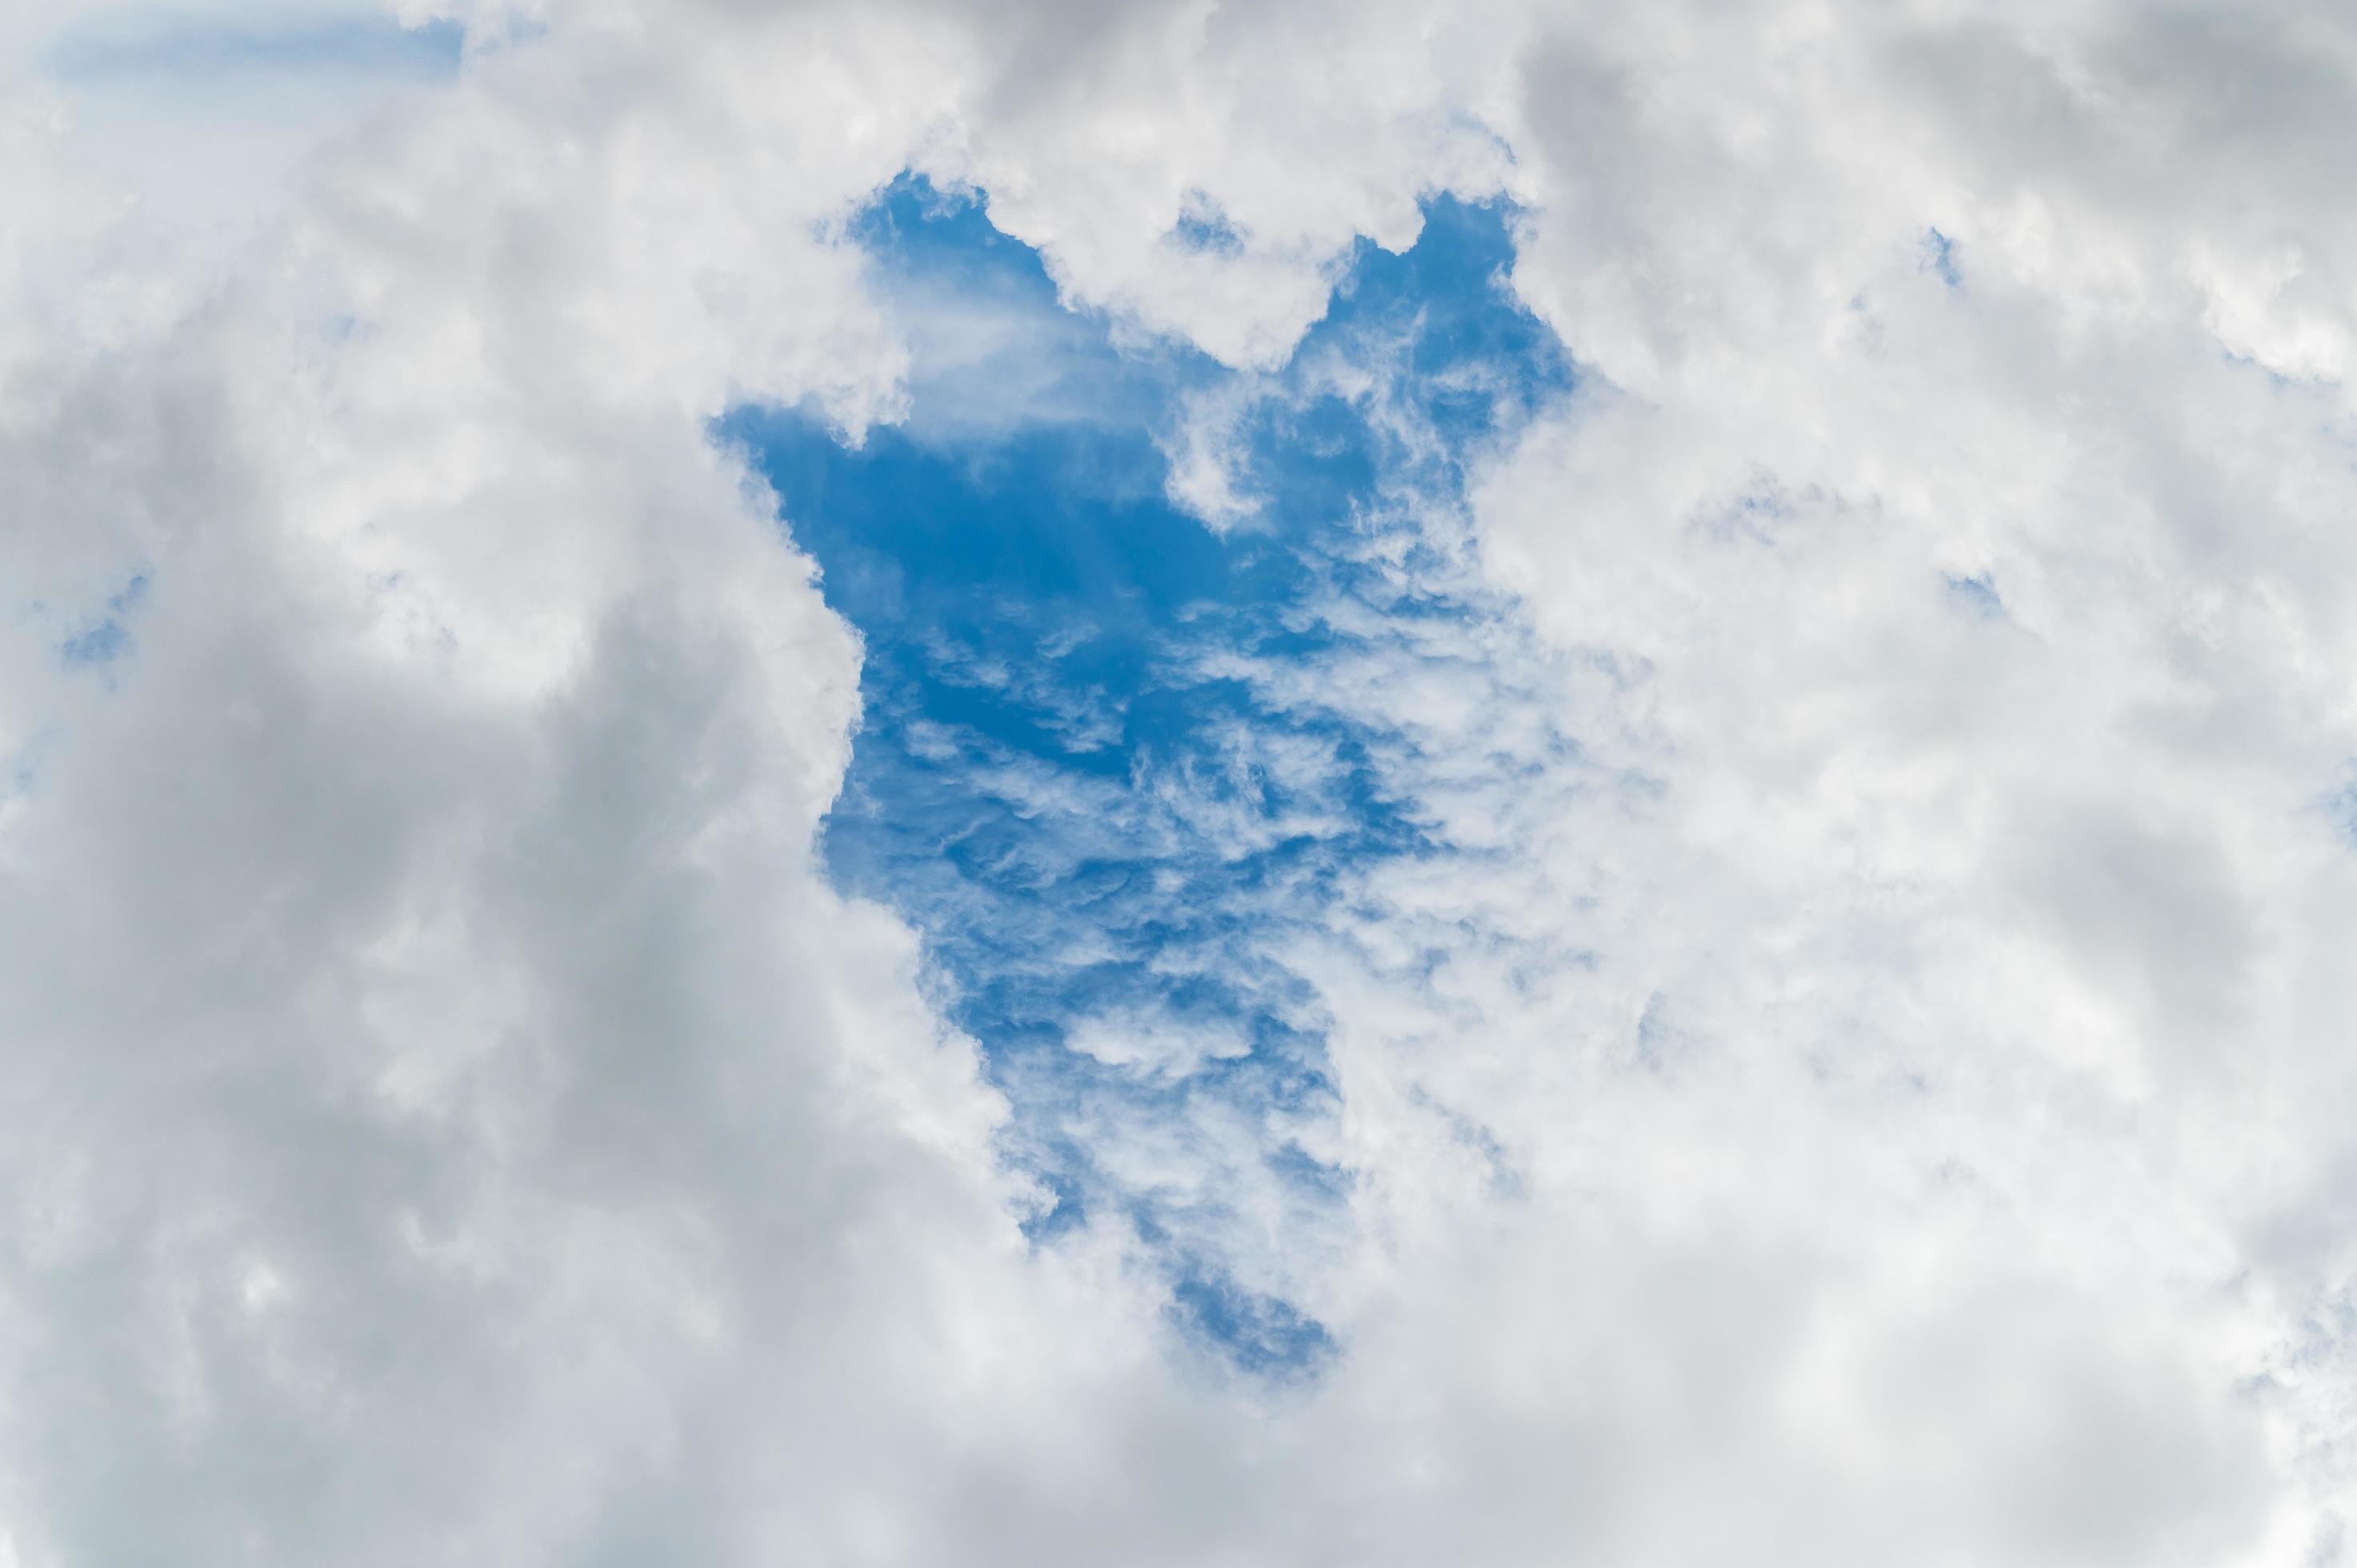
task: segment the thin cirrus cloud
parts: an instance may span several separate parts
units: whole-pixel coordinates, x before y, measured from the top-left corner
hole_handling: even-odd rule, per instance
[[[6,17],[0,393],[0,1555],[25,1564],[150,1562],[2328,1563],[2344,1552],[2350,1398],[2351,642],[2351,30],[2317,7],[1168,5],[405,5],[339,32],[261,7]],[[91,38],[176,45],[94,68]]]

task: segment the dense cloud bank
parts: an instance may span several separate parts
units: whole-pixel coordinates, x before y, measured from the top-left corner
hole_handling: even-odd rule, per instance
[[[2339,1562],[2353,1488],[2357,871],[2357,28],[2319,5],[406,5],[391,16],[224,1],[179,10],[18,7],[0,24],[0,1563],[2310,1563]],[[1345,1200],[1313,1248],[1237,1218],[1220,1242],[1332,1336],[1314,1376],[1256,1378],[1178,1335],[1151,1240],[1111,1214],[1037,1240],[1040,1190],[1002,1136],[1008,1110],[932,1002],[909,927],[830,884],[813,852],[858,722],[859,652],[719,418],[747,404],[810,408],[852,440],[908,413],[913,324],[866,265],[852,220],[905,169],[966,189],[1122,342],[1187,344],[1234,373],[1171,437],[1172,498],[1221,531],[1252,525],[1237,411],[1271,395],[1361,240],[1407,247],[1434,192],[1514,204],[1511,292],[1569,352],[1574,386],[1483,453],[1462,505],[1428,500],[1448,590],[1495,615],[1296,677],[1303,708],[1381,717],[1388,790],[1447,853],[1372,865],[1266,956],[1314,988],[1334,1104],[1310,1139]],[[1411,370],[1376,355],[1314,370],[1373,420]]]

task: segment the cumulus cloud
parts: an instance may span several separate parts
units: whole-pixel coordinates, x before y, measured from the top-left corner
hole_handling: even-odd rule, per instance
[[[2351,1492],[2351,926],[2352,249],[2346,158],[2357,32],[2318,7],[1939,5],[630,5],[594,1],[296,16],[264,5],[1,16],[0,505],[0,1556],[24,1563],[333,1562],[2299,1563],[2338,1560]],[[805,407],[856,442],[945,379],[980,429],[1011,328],[1002,304],[879,280],[853,220],[906,169],[967,190],[1123,343],[1181,345],[1235,372],[1168,430],[1175,495],[1231,531],[1264,502],[1241,432],[1286,397],[1339,396],[1393,443],[1382,509],[1359,520],[1382,590],[1329,583],[1307,611],[1351,633],[1309,664],[1234,666],[1273,710],[1349,717],[1426,851],[1375,858],[1266,926],[1254,959],[1306,984],[1334,1092],[1314,1116],[1158,1120],[1107,1100],[1068,1128],[1140,1189],[1305,1147],[1331,1181],[1315,1226],[1237,1186],[1183,1227],[1249,1294],[1191,1307],[1123,1216],[1027,1238],[1044,1202],[973,1045],[942,1020],[909,924],[834,886],[813,848],[856,744],[861,652],[718,417],[746,404]],[[1437,191],[1514,203],[1505,289],[1570,356],[1571,383],[1469,450],[1415,414],[1416,357],[1370,333],[1296,355],[1363,242],[1405,248]],[[1166,1086],[1250,1049],[1227,1023],[1114,1013],[1069,1019],[1080,1056]],[[1238,1371],[1178,1331],[1189,1309],[1318,1324],[1332,1351],[1297,1378]],[[1325,755],[1239,730],[1238,767],[1323,779]],[[1174,785],[1169,815],[1242,844],[1268,828]],[[133,124],[124,72],[170,77],[169,111]],[[1057,371],[1011,403],[1085,405]]]

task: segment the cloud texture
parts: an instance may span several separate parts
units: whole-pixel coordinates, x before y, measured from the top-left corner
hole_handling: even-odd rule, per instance
[[[2356,516],[2357,29],[2319,6],[2126,5],[587,4],[325,12],[244,5],[0,16],[0,1563],[2306,1564],[2341,1560],[2357,1397],[2357,1025]],[[1317,385],[1393,433],[1400,456],[1367,537],[1397,596],[1335,593],[1315,613],[1366,630],[1314,669],[1246,671],[1268,702],[1376,731],[1384,788],[1437,848],[1370,864],[1271,930],[1263,952],[1314,994],[1333,1101],[1308,1139],[1341,1196],[1312,1234],[1235,1220],[1204,1234],[1331,1334],[1314,1377],[1256,1378],[1179,1335],[1152,1239],[1117,1216],[1027,1238],[1043,1198],[972,1043],[943,1020],[910,925],[830,883],[813,847],[855,744],[861,652],[721,418],[747,405],[810,408],[850,440],[899,421],[959,312],[880,285],[854,220],[903,170],[967,189],[1119,343],[1193,349],[1232,372],[1172,432],[1172,495],[1214,530],[1251,524],[1250,418]],[[1403,358],[1373,340],[1302,345],[1361,241],[1407,247],[1434,193],[1512,203],[1513,257],[1496,283],[1560,339],[1573,387],[1437,478]],[[1074,1021],[1091,1059],[1185,1079],[1236,1048],[1116,1012]],[[168,76],[178,144],[121,133],[145,72]],[[1102,1119],[1104,1160],[1161,1159],[1163,1130]],[[1385,618],[1419,595],[1478,611],[1413,627]],[[464,28],[455,65],[400,30]]]

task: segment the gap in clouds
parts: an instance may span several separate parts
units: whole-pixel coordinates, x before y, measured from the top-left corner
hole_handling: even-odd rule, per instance
[[[975,1039],[1013,1113],[1008,1154],[1041,1184],[1035,1241],[1090,1221],[1126,1224],[1167,1264],[1173,1321],[1247,1371],[1299,1372],[1323,1361],[1332,1339],[1300,1297],[1317,1260],[1341,1239],[1348,1185],[1329,1137],[1335,1107],[1319,994],[1286,960],[1297,936],[1331,927],[1371,867],[1453,853],[1413,778],[1419,742],[1406,720],[1322,694],[1331,671],[1468,665],[1462,628],[1495,613],[1467,571],[1461,505],[1473,456],[1570,385],[1566,356],[1498,281],[1512,254],[1504,210],[1434,199],[1419,242],[1398,256],[1362,243],[1339,281],[1328,316],[1276,375],[1243,376],[1169,344],[1125,342],[1111,324],[1064,309],[1039,254],[992,228],[982,203],[904,177],[854,227],[913,340],[908,418],[851,447],[810,413],[741,409],[722,423],[776,489],[791,537],[819,563],[826,602],[862,633],[864,718],[841,796],[823,832],[826,866],[845,889],[894,908],[922,932],[943,1013]],[[1211,455],[1230,503],[1217,529],[1173,501],[1173,454]]]
[[[433,17],[410,26],[371,11],[322,7],[317,15],[301,16],[274,27],[176,19],[168,13],[133,13],[67,33],[51,52],[49,69],[63,81],[86,86],[124,79],[142,80],[148,85],[212,81],[231,87],[259,75],[290,73],[403,74],[448,79],[460,70],[467,31],[457,21]]]
[[[406,26],[379,6],[325,0],[317,4],[209,12],[203,7],[63,7],[53,42],[39,53],[38,68],[73,106],[62,147],[69,162],[100,177],[134,200],[147,242],[227,270],[257,225],[297,199],[317,156],[404,102],[454,87],[468,56],[489,43],[452,18],[424,18]]]

